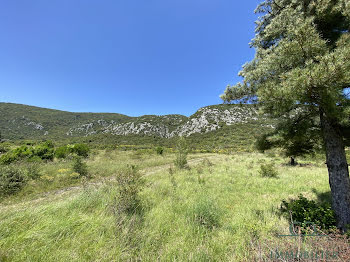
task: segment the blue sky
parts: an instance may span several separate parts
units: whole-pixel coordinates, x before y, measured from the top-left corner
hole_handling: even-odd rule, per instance
[[[76,112],[114,112],[135,116],[147,114],[166,114],[175,113],[191,115],[200,107],[208,105],[221,103],[219,96],[228,84],[232,84],[240,80],[237,74],[243,64],[253,58],[255,51],[248,46],[254,35],[254,22],[257,18],[253,11],[260,1],[204,0],[57,0],[12,0],[0,2],[0,101],[25,104]]]

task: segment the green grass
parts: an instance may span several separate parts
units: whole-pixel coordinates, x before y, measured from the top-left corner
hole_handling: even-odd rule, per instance
[[[321,160],[304,160],[304,166],[291,167],[287,165],[288,159],[254,153],[245,153],[229,155],[215,154],[197,154],[188,156],[190,169],[180,170],[173,168],[168,172],[174,158],[174,154],[150,155],[135,152],[101,151],[90,158],[87,162],[91,172],[95,178],[87,182],[77,181],[75,190],[55,191],[55,187],[46,187],[48,193],[43,197],[43,191],[34,185],[30,194],[26,190],[16,197],[5,200],[0,205],[0,260],[9,261],[204,261],[251,261],[254,251],[252,244],[277,239],[276,235],[288,233],[288,221],[278,215],[278,209],[282,199],[294,197],[301,193],[310,198],[316,198],[329,191],[327,171]],[[127,164],[139,166],[140,171],[143,175],[144,185],[140,193],[142,213],[126,214],[122,229],[115,222],[120,220],[114,211],[117,204],[118,183],[113,178],[125,170]],[[261,163],[274,162],[279,174],[278,178],[262,177],[259,173]],[[43,166],[43,170],[55,178],[57,170],[66,168],[69,163],[55,162]]]
[[[172,164],[176,158],[175,153],[169,152],[164,153],[164,155],[157,155],[155,151],[151,150],[124,151],[114,150],[93,150],[89,158],[83,161],[87,163],[89,175],[93,177],[88,181],[91,183],[98,183],[101,179],[113,176],[117,176],[120,172],[124,172],[129,166],[136,166],[138,169],[145,170],[155,167],[160,167]],[[30,181],[26,187],[21,192],[2,201],[8,203],[21,201],[23,199],[31,199],[36,198],[38,194],[45,194],[48,192],[58,190],[63,190],[68,187],[73,187],[82,183],[82,179],[78,179],[78,175],[73,170],[73,159],[64,159],[62,160],[54,159],[54,161],[42,162],[38,163],[39,167],[39,171],[41,175],[40,179],[34,181]],[[202,157],[204,155],[209,156],[214,154],[190,154],[188,159],[194,159]],[[29,165],[25,162],[14,163],[14,165],[25,168]]]

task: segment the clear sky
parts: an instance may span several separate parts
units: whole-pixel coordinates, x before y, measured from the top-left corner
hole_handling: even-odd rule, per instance
[[[0,2],[0,101],[25,104],[76,112],[114,112],[135,116],[147,114],[164,114],[177,113],[187,115],[193,114],[199,107],[221,103],[219,96],[228,84],[232,84],[240,80],[237,74],[243,64],[253,58],[255,51],[248,46],[254,35],[254,22],[257,18],[253,11],[260,1],[254,0],[241,1],[225,0],[51,0],[5,0]]]

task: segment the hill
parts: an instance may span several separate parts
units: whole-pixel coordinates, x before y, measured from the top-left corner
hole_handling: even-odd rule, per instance
[[[175,137],[184,136],[195,145],[218,147],[230,147],[234,144],[244,147],[250,146],[256,135],[273,127],[273,121],[265,116],[259,115],[257,110],[251,105],[216,105],[200,108],[196,113],[189,117],[176,114],[159,116],[155,115],[146,115],[138,117],[132,117],[115,113],[76,113],[10,103],[0,103],[0,129],[3,139],[14,140],[41,140],[45,139],[59,141],[83,141],[92,143],[145,144],[171,144]]]

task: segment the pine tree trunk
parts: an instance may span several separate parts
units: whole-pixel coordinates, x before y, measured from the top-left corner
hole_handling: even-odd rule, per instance
[[[321,112],[320,118],[326,152],[326,162],[328,170],[332,201],[332,207],[335,212],[337,219],[337,227],[343,231],[346,231],[346,225],[350,223],[350,187],[349,172],[346,157],[343,139],[341,135],[328,118]]]
[[[290,157],[290,164],[291,166],[295,166],[296,165],[294,157]]]

